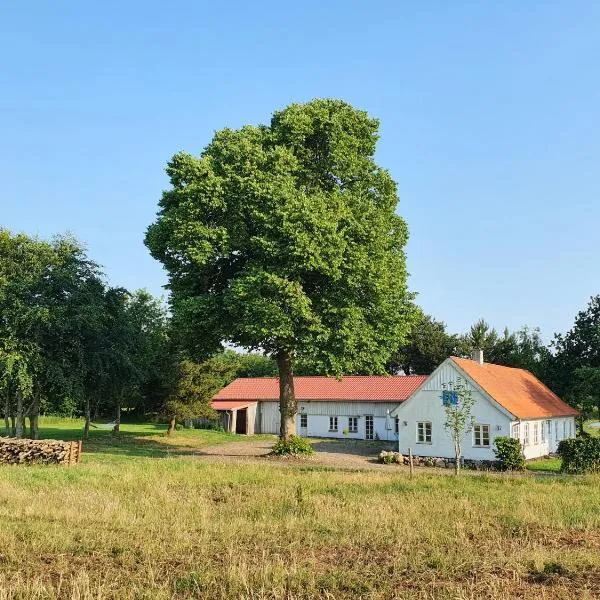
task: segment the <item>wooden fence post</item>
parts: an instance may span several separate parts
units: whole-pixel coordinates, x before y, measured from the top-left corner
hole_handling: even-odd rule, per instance
[[[71,466],[73,461],[73,446],[74,442],[71,441],[69,447],[69,463],[68,461],[69,466]]]
[[[80,440],[79,439],[78,444],[77,461],[75,461],[79,464],[82,451],[82,441]]]
[[[409,455],[409,475],[411,479],[413,476],[413,460],[412,451],[410,447],[408,451]]]

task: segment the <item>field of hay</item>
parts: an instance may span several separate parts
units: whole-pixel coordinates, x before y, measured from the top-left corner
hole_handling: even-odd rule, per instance
[[[74,467],[0,467],[0,599],[113,599],[246,598],[250,599],[343,598],[592,598],[600,595],[600,479],[596,477],[560,477],[552,475],[501,476],[464,473],[461,477],[419,472],[410,480],[405,472],[325,470],[304,461],[281,466],[272,459],[244,464],[208,461],[193,455],[194,449],[235,439],[232,435],[203,431],[178,431],[174,440],[166,440],[161,425],[125,426],[121,438],[113,439],[109,431],[95,430],[82,463]],[[44,437],[76,438],[79,425],[67,421],[43,422]]]

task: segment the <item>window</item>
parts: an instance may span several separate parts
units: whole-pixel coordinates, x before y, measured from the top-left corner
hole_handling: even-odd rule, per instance
[[[555,438],[557,441],[560,440],[559,433],[559,424],[557,419],[555,422]]]
[[[430,444],[432,441],[432,422],[417,422],[417,443],[426,443]]]
[[[301,413],[300,416],[300,427],[303,428],[307,428],[307,419],[308,415],[304,413]]]
[[[565,439],[568,437],[567,434],[567,420],[563,420],[563,439]]]
[[[399,417],[395,417],[395,433],[398,434],[399,432]]]
[[[476,424],[473,426],[474,438],[474,446],[481,447],[490,447],[490,425]]]
[[[374,420],[373,415],[365,415],[365,439],[369,440],[373,440],[374,438]]]
[[[523,444],[525,445],[529,445],[529,423],[525,423],[523,429],[524,429],[523,434]]]
[[[552,420],[548,420],[546,421],[547,437],[548,441],[550,441],[552,432],[551,421]]]
[[[336,416],[330,416],[329,419],[329,431],[331,432],[338,431],[338,417]]]
[[[358,431],[358,417],[349,417],[348,420],[348,432],[351,433],[357,433]]]
[[[569,438],[573,437],[573,424],[572,420],[569,419],[568,424],[569,422],[569,428],[568,426],[569,432]]]
[[[519,423],[515,423],[511,425],[511,437],[517,439],[519,439],[520,435],[520,430]]]
[[[536,445],[539,443],[539,425],[537,422],[533,424],[533,444]]]
[[[541,442],[544,443],[546,442],[546,427],[545,423],[542,422],[540,425],[541,438]]]

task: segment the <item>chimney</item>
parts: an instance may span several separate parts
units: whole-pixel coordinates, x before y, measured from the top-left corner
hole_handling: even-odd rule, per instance
[[[483,349],[474,349],[472,353],[472,360],[473,360],[482,366],[484,363]]]

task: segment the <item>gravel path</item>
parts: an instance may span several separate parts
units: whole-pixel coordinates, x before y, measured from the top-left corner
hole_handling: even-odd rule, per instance
[[[394,449],[394,443],[325,439],[314,439],[310,441],[317,454],[312,457],[306,459],[307,465],[346,469],[376,469],[397,471],[406,469],[395,465],[382,465],[377,462],[377,455],[383,449]],[[194,454],[204,460],[216,460],[226,462],[253,462],[276,461],[280,464],[291,464],[287,459],[267,458],[276,438],[255,440],[250,438],[244,441],[221,444],[204,448]]]

